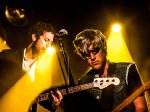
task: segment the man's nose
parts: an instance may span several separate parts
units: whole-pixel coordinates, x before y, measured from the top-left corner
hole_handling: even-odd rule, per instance
[[[90,57],[92,60],[95,59],[95,55],[92,53],[90,53]]]

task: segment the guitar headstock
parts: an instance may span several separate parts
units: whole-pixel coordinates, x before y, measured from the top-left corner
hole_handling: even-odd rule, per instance
[[[120,79],[116,77],[111,77],[107,78],[94,78],[93,84],[94,82],[94,87],[99,87],[101,89],[105,88],[110,85],[112,84],[115,85],[119,85],[120,81]]]

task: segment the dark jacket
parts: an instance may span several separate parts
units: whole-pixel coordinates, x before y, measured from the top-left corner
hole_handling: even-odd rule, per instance
[[[92,88],[85,91],[82,91],[77,95],[78,99],[76,98],[77,111],[75,112],[84,112],[82,111],[91,112],[111,112],[113,109],[115,107],[130,95],[139,87],[142,85],[139,75],[139,74],[134,63],[110,63],[108,71],[108,77],[116,77],[120,79],[120,84],[116,86],[117,85],[110,85],[107,87],[103,89],[101,89],[97,87]],[[88,73],[79,80],[79,84],[83,84],[88,83],[93,81],[93,79],[99,77],[98,75],[101,72],[91,69]],[[134,106],[132,103],[131,105],[124,109],[123,112],[130,112],[134,111]]]

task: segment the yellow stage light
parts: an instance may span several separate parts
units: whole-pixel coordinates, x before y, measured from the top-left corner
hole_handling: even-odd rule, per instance
[[[124,39],[121,31],[119,31],[121,28],[119,24],[115,24],[113,27],[113,32],[112,30],[107,40],[108,54],[108,59],[112,61],[119,62],[130,62],[130,61],[132,62],[133,60],[131,56],[127,46]]]
[[[54,54],[55,50],[53,47],[48,47],[46,52],[49,54]]]
[[[122,29],[121,28],[119,24],[115,24],[115,26],[114,24],[112,28],[114,32],[118,32]]]

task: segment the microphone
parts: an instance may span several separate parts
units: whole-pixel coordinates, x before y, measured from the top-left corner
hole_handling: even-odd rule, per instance
[[[59,40],[59,42],[60,42],[60,40],[62,40],[62,38],[65,38],[66,36],[68,36],[68,31],[66,29],[61,29],[61,30],[59,30],[59,32],[55,34],[55,36],[54,36],[53,45],[54,45],[58,43],[58,40]],[[62,42],[61,45],[62,45]],[[59,43],[60,44],[60,43]]]
[[[63,36],[68,35],[68,31],[66,29],[62,29],[57,33],[56,34],[55,33],[56,37],[61,38]]]

